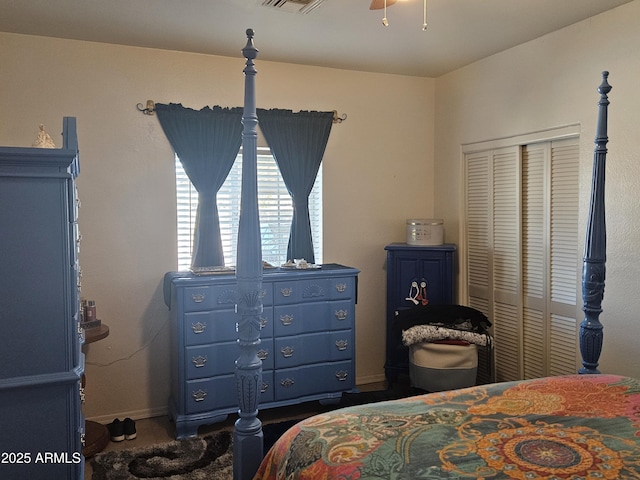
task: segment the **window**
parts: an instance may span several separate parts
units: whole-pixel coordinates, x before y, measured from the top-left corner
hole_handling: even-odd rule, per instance
[[[258,170],[258,197],[262,242],[262,256],[264,261],[277,266],[287,261],[287,249],[293,212],[291,199],[272,154],[268,148],[258,148],[257,156]],[[229,174],[217,196],[217,201],[225,265],[231,266],[236,264],[237,233],[239,218],[241,191],[242,148]],[[186,270],[190,268],[193,242],[193,231],[196,217],[198,194],[185,173],[177,156],[175,162],[176,177],[178,265],[179,270]],[[310,216],[315,258],[316,263],[322,263],[322,166],[320,168],[309,199]]]

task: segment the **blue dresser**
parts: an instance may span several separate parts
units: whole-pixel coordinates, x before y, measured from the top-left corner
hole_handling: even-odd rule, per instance
[[[261,342],[257,356],[263,361],[262,385],[259,408],[263,409],[314,400],[338,399],[345,392],[355,390],[355,311],[358,270],[335,264],[329,264],[313,270],[265,269],[262,284]],[[195,436],[200,425],[215,423],[238,411],[238,402],[235,375],[235,362],[240,352],[237,340],[235,304],[237,296],[236,279],[232,273],[200,276],[179,272],[170,272],[165,277],[165,301],[171,312],[171,392],[169,412],[176,425],[177,438]]]
[[[84,368],[79,311],[79,288],[77,202],[75,181],[79,168],[75,118],[65,117],[63,128],[63,147],[52,149],[9,147],[0,148],[0,251],[2,255],[2,272],[0,285],[0,478],[37,480],[66,479],[82,479],[84,475],[82,444],[84,437],[84,419],[81,412],[81,379]]]
[[[408,348],[402,344],[400,333],[394,330],[393,325],[396,311],[413,307],[425,300],[432,304],[453,304],[455,300],[455,260],[456,246],[452,244],[433,246],[419,246],[402,243],[394,243],[386,246],[387,256],[387,321],[385,374],[389,383],[395,382],[399,374],[408,374],[409,368]]]

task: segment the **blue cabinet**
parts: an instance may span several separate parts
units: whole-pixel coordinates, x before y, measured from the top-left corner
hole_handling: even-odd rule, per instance
[[[59,149],[0,147],[0,246],[3,274],[0,278],[0,459],[0,479],[82,479],[84,475],[82,444],[84,436],[84,419],[81,412],[81,379],[85,362],[81,352],[82,332],[79,314],[79,286],[77,209],[78,205],[75,181],[79,169],[75,118],[66,117],[64,121],[63,135],[64,147]]]
[[[385,374],[389,383],[393,383],[399,374],[408,374],[409,368],[408,349],[402,345],[399,332],[394,331],[393,324],[396,311],[412,307],[423,302],[434,304],[453,304],[455,299],[454,276],[456,246],[451,244],[432,246],[419,246],[402,243],[393,243],[385,247],[387,254],[387,310]]]
[[[328,263],[314,270],[265,269],[262,284],[261,342],[257,353],[262,362],[262,383],[259,408],[264,409],[308,401],[337,399],[345,392],[355,390],[355,311],[358,269]],[[169,402],[170,417],[175,421],[177,438],[195,436],[199,426],[225,420],[228,414],[238,412],[238,403],[235,375],[235,362],[240,352],[237,340],[235,304],[237,299],[236,279],[233,274],[199,276],[181,272],[170,272],[165,277],[165,301],[171,312],[171,394]]]

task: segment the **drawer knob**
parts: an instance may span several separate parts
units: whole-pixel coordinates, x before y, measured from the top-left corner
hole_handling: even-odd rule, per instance
[[[293,289],[289,287],[285,287],[287,288],[282,288],[280,291],[282,296],[285,297],[289,297],[292,295],[293,291]]]
[[[82,446],[86,446],[86,435],[83,431],[80,436],[80,441]]]
[[[281,320],[282,325],[287,326],[291,325],[293,321],[294,317],[293,315],[285,314],[280,317],[280,322]]]
[[[343,370],[342,371],[338,371],[336,374],[336,378],[340,381],[346,381],[348,376],[348,372]]]
[[[204,367],[207,361],[207,357],[205,356],[199,355],[201,356],[193,357],[192,362],[196,368],[199,368]]]
[[[261,385],[260,393],[265,393],[268,389],[269,388],[269,384],[265,382],[264,381]]]
[[[284,358],[288,358],[292,357],[294,353],[294,349],[292,347],[288,346],[281,348],[281,352]]]
[[[346,340],[339,340],[335,342],[335,344],[339,351],[343,351],[347,349],[348,345],[348,341]]]
[[[293,379],[289,378],[286,378],[281,381],[281,385],[286,388],[292,387],[294,384],[295,383]]]
[[[258,358],[262,361],[266,360],[268,356],[268,351],[263,349],[260,349],[256,354]]]
[[[337,310],[335,313],[336,318],[339,320],[344,320],[346,319],[348,315],[348,311],[343,309],[341,310]]]
[[[205,300],[206,296],[204,293],[200,293],[196,294],[192,294],[192,300],[196,303],[201,303]]]
[[[84,404],[86,399],[86,396],[84,387],[80,387],[80,389],[79,394],[81,403]]]
[[[194,333],[195,334],[199,334],[204,333],[205,329],[206,329],[207,325],[206,323],[196,322],[198,323],[192,324],[192,329]]]
[[[207,395],[207,392],[200,389],[201,390],[194,391],[192,394],[192,396],[196,402],[199,402],[204,401]]]
[[[260,320],[260,329],[264,329],[268,324],[268,319],[263,317],[261,317]]]
[[[336,284],[335,288],[338,293],[344,293],[347,289],[347,284],[345,283],[338,283],[340,284]]]

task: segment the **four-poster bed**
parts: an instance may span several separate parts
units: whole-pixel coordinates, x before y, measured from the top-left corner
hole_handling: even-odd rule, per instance
[[[604,290],[605,256],[604,181],[607,135],[608,73],[604,72],[601,86],[592,190],[583,269],[583,294],[585,318],[580,327],[580,346],[583,362],[580,374],[487,385],[341,409],[304,420],[288,430],[262,458],[262,436],[256,389],[261,367],[255,353],[260,336],[259,329],[251,328],[261,307],[258,292],[261,279],[259,232],[254,193],[254,175],[250,166],[243,178],[242,218],[237,271],[238,289],[243,292],[237,306],[241,352],[236,369],[240,418],[236,424],[234,440],[234,479],[251,479],[257,468],[256,479],[383,478],[581,478],[640,478],[640,381],[626,377],[599,374],[597,369],[603,335],[599,317]],[[249,42],[243,51],[247,60],[243,144],[246,165],[250,164],[255,146],[255,50],[252,43],[253,31],[247,31]]]

